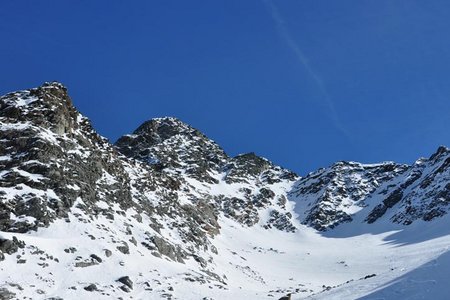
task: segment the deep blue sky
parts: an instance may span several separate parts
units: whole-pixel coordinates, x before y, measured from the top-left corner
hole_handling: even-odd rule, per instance
[[[113,141],[123,134],[132,132],[141,122],[154,117],[175,116],[199,129],[216,141],[231,155],[253,151],[301,174],[326,166],[338,160],[354,160],[368,163],[389,160],[410,163],[420,156],[430,156],[440,144],[450,145],[450,2],[446,0],[389,0],[319,1],[315,0],[269,1],[255,0],[189,1],[35,1],[0,1],[0,93],[37,86],[46,81],[56,80],[66,84],[77,108],[92,120],[99,133]]]

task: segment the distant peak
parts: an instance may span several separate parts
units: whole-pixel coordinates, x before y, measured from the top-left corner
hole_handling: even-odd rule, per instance
[[[263,157],[259,156],[254,152],[250,152],[248,153],[240,154],[235,156],[233,159],[235,161],[242,163],[247,163],[266,164],[271,164],[271,162],[267,159]]]
[[[18,120],[30,122],[37,126],[44,127],[59,135],[69,134],[71,137],[81,124],[87,130],[93,132],[89,120],[81,115],[74,106],[66,88],[61,82],[54,81],[44,83],[37,87],[10,93],[0,98],[0,117],[5,117],[11,120]]]
[[[391,161],[387,161],[379,163],[363,163],[352,161],[340,161],[335,163],[331,166],[332,168],[337,167],[347,167],[366,168],[373,168],[380,167],[388,165],[396,165],[396,163]]]
[[[171,140],[172,142],[181,143],[181,144],[177,146],[184,147],[182,144],[184,144],[190,141],[195,145],[199,146],[200,145],[211,144],[217,151],[224,152],[221,148],[206,136],[198,130],[174,117],[164,117],[160,118],[154,118],[144,122],[130,135],[123,136],[116,141],[115,145],[119,148],[121,152],[128,156],[133,156],[135,151],[130,152],[130,148],[139,148],[139,154],[142,149],[147,149],[156,145],[163,143],[167,140]],[[139,156],[143,156],[140,153]]]
[[[174,126],[189,126],[188,124],[175,117],[160,117],[156,118],[153,118],[144,122],[140,127],[146,124],[150,124],[165,125],[163,124]]]
[[[144,122],[135,130],[133,134],[137,135],[148,134],[157,134],[163,139],[165,139],[178,134],[190,132],[197,132],[197,130],[193,128],[189,125],[174,117],[163,117],[161,118],[154,118]]]
[[[442,153],[449,152],[450,150],[448,147],[441,145],[438,149],[437,151],[438,153]]]
[[[445,146],[441,145],[437,150],[430,158],[430,160],[437,159],[435,158],[442,156],[440,155],[448,154],[450,151],[450,149]]]
[[[44,82],[41,86],[34,88],[27,89],[9,93],[1,97],[3,101],[7,106],[12,107],[27,109],[32,106],[36,108],[42,109],[41,105],[45,103],[52,106],[56,105],[57,106],[61,105],[66,107],[71,110],[75,110],[68,94],[67,88],[61,83],[56,81],[52,81],[50,82]]]
[[[185,123],[176,117],[166,116],[165,117],[161,117],[155,118],[150,119],[149,121],[160,122],[170,122],[181,123]]]
[[[357,162],[351,161],[339,161],[335,163],[331,166],[333,167],[336,166],[340,167],[338,166],[360,166],[361,164]]]
[[[71,110],[75,110],[75,109],[69,95],[66,87],[62,83],[55,81],[46,82],[39,87],[35,88],[29,90],[30,96],[34,96],[37,97],[44,102],[50,104],[59,106],[60,105],[64,106]]]
[[[236,158],[239,157],[246,157],[251,158],[249,157],[253,158],[258,157],[255,152],[249,152],[247,153],[238,154],[236,157]]]
[[[49,82],[45,82],[41,87],[42,88],[54,88],[66,90],[68,89],[61,83],[57,81],[53,81]]]

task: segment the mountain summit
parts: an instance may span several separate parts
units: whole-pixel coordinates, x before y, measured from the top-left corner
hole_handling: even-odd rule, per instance
[[[158,165],[162,168],[170,167],[187,173],[202,181],[211,182],[216,182],[214,178],[209,174],[212,172],[219,172],[221,168],[226,162],[228,157],[225,153],[216,143],[209,139],[199,131],[175,118],[166,117],[149,120],[141,125],[130,135],[126,135],[120,138],[115,144],[116,148],[125,155],[148,163]]]
[[[156,118],[143,123],[131,134],[123,136],[113,145],[95,131],[89,120],[78,112],[63,85],[50,81],[40,87],[8,94],[0,98],[0,299],[69,299],[93,297],[97,299],[121,298],[126,299],[277,299],[289,293],[293,299],[353,299],[370,295],[397,295],[400,287],[411,286],[411,296],[422,295],[411,283],[431,275],[419,268],[433,260],[441,262],[430,267],[435,274],[446,273],[450,264],[444,253],[449,249],[450,149],[441,146],[430,158],[420,159],[410,166],[388,162],[370,165],[353,162],[339,162],[302,177],[252,153],[229,157],[220,146],[196,129],[175,118]],[[434,279],[436,284],[427,287],[437,298],[448,288],[444,280]]]

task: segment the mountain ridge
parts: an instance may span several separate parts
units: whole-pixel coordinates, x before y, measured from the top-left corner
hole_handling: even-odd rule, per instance
[[[198,130],[174,117],[156,118],[145,122],[132,133],[119,138],[114,145],[98,134],[87,119],[76,110],[64,85],[51,81],[38,88],[6,94],[0,98],[0,229],[0,268],[7,277],[0,277],[0,295],[18,295],[31,298],[60,297],[71,299],[90,292],[106,299],[112,295],[137,298],[155,297],[175,299],[186,293],[195,299],[191,286],[196,286],[205,297],[223,298],[244,295],[250,298],[272,297],[290,292],[306,297],[328,289],[328,284],[323,287],[316,281],[291,282],[293,277],[304,278],[288,263],[274,264],[284,256],[308,258],[300,240],[326,245],[322,232],[331,232],[346,225],[385,226],[392,230],[400,227],[407,231],[411,224],[437,224],[448,217],[450,197],[450,149],[441,146],[430,158],[417,160],[412,166],[394,163],[364,164],[342,161],[302,177],[250,152],[230,158],[221,147]],[[344,272],[328,282],[335,288],[366,273],[357,268],[351,276]],[[30,273],[22,284],[11,268],[53,273],[44,278],[35,278]],[[257,263],[261,259],[273,262],[272,270],[291,270],[291,275],[279,273],[274,277],[270,269]],[[92,270],[112,270],[117,268],[124,271],[99,278],[89,275]],[[45,240],[59,240],[61,245],[48,245]],[[246,282],[248,291],[241,291],[240,282]],[[63,283],[58,276],[67,277],[71,273],[71,279]],[[149,265],[157,265],[159,269],[148,271]],[[379,271],[391,274],[388,267]],[[64,237],[68,232],[74,239]]]

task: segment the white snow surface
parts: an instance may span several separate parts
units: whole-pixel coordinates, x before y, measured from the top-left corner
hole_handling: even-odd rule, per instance
[[[19,255],[27,254],[27,263],[19,264],[16,256],[9,256],[0,264],[1,284],[25,298],[38,299],[57,297],[68,299],[88,298],[91,294],[82,287],[94,282],[100,291],[104,290],[106,294],[96,293],[97,299],[111,299],[119,296],[125,299],[157,299],[170,290],[173,299],[242,299],[277,299],[286,293],[286,288],[294,292],[292,299],[444,299],[450,290],[448,282],[450,237],[447,216],[435,222],[419,222],[397,231],[379,231],[354,233],[341,230],[329,236],[322,235],[309,228],[301,226],[297,233],[285,233],[274,229],[268,230],[258,227],[244,228],[229,219],[221,219],[222,233],[212,241],[219,251],[214,260],[219,275],[227,277],[227,285],[211,281],[205,284],[191,282],[188,278],[202,277],[192,260],[182,264],[155,257],[144,252],[139,246],[130,245],[130,256],[116,252],[110,257],[106,257],[104,249],[113,250],[118,240],[128,240],[120,219],[113,221],[100,218],[93,223],[77,222],[72,215],[70,224],[60,219],[49,228],[26,234],[0,233],[5,238],[16,237],[28,244]],[[120,292],[117,278],[126,275],[131,277],[135,286],[131,293]],[[102,258],[102,263],[84,268],[74,268],[74,263],[87,260],[92,253]],[[132,225],[134,235],[142,234],[145,228],[127,215],[122,218]],[[8,286],[12,282],[21,284],[22,291]],[[64,250],[75,246],[76,252],[67,254]],[[112,297],[111,284],[117,289]],[[40,250],[46,254],[30,255]],[[46,290],[45,295],[39,294],[41,290]],[[364,279],[373,274],[377,276]]]

